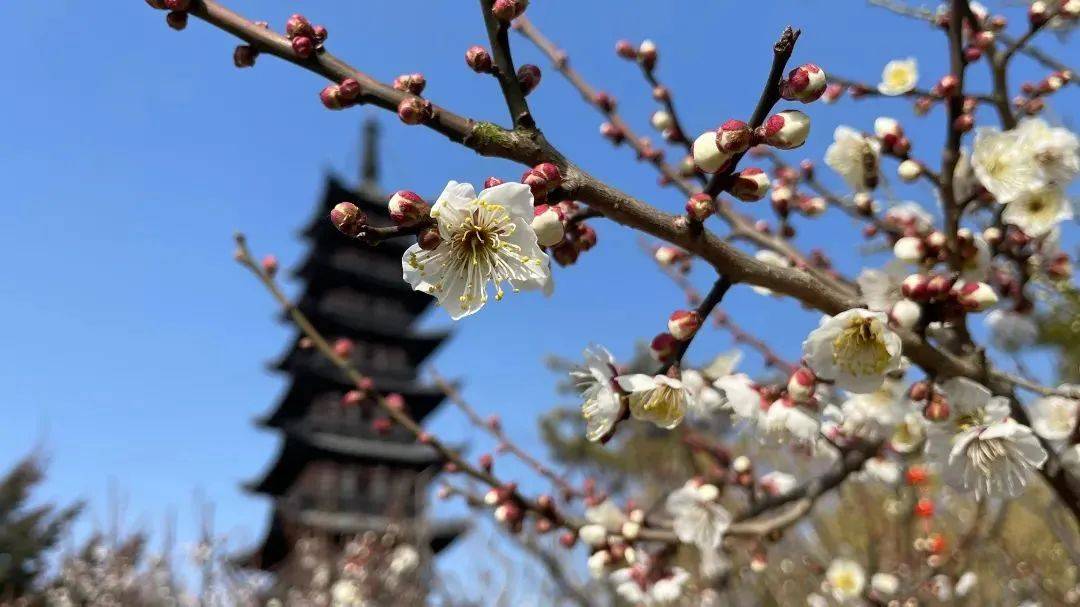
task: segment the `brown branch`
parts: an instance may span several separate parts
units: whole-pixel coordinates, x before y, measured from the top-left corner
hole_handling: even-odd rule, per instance
[[[494,67],[494,74],[498,80],[515,128],[533,129],[535,124],[526,100],[526,94],[518,79],[511,52],[508,33],[510,23],[498,19],[492,11],[494,0],[479,0],[492,52]]]
[[[963,133],[956,127],[956,122],[963,113],[963,97],[966,63],[963,44],[963,22],[971,11],[966,0],[952,0],[949,30],[950,74],[958,79],[955,91],[947,100],[946,146],[942,155],[942,164],[940,186],[944,219],[944,231],[946,237],[950,268],[958,272],[963,264],[957,238],[962,210],[955,194],[955,170],[959,160],[961,142]]]
[[[709,318],[734,283],[725,275],[721,275],[703,299],[701,299],[695,311],[702,320]],[[695,331],[688,339],[679,341],[670,361],[662,366],[657,374],[664,374],[671,368],[680,366],[683,358],[693,339],[701,331]]]

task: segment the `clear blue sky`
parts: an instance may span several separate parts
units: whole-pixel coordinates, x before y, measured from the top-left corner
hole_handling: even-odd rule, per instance
[[[216,505],[217,528],[241,544],[259,538],[269,503],[243,493],[238,484],[258,476],[276,455],[278,437],[255,429],[250,420],[270,409],[286,384],[264,366],[285,349],[292,331],[278,323],[271,299],[231,259],[233,230],[246,231],[257,253],[275,252],[288,268],[303,254],[296,230],[309,219],[327,170],[355,174],[359,123],[374,110],[326,111],[318,102],[321,80],[269,56],[243,72],[231,66],[233,39],[196,21],[179,34],[140,1],[97,3],[57,0],[9,4],[3,56],[5,134],[0,140],[0,172],[5,188],[0,210],[1,314],[5,321],[0,359],[0,397],[6,420],[0,427],[0,462],[11,462],[39,445],[52,458],[44,494],[53,499],[90,499],[83,530],[106,521],[109,484],[125,497],[127,521],[159,528],[168,511],[177,513],[180,541],[193,539],[197,528],[192,499],[198,490]],[[677,105],[695,132],[750,113],[769,65],[771,45],[786,23],[803,28],[794,63],[811,61],[844,76],[875,82],[885,61],[916,56],[927,88],[943,73],[944,37],[927,26],[848,0],[671,3],[641,0],[574,2],[536,0],[528,14],[571,55],[572,62],[592,82],[618,96],[623,113],[644,133],[653,104],[635,67],[613,56],[614,40],[653,38],[661,50],[659,73],[675,92]],[[591,340],[627,356],[634,342],[654,335],[683,298],[638,250],[633,233],[597,220],[601,244],[570,271],[557,270],[554,297],[514,296],[455,326],[455,337],[433,360],[443,374],[465,379],[465,395],[483,412],[500,412],[510,433],[525,446],[538,446],[535,417],[558,400],[541,359],[550,352],[574,357]],[[278,29],[296,9],[329,28],[328,48],[383,81],[413,70],[427,74],[429,97],[465,115],[505,122],[505,111],[494,82],[466,70],[462,57],[468,45],[485,42],[476,2],[413,2],[403,17],[400,2],[230,0],[229,5],[251,18],[268,20]],[[654,173],[597,136],[598,117],[525,41],[514,36],[517,61],[541,64],[545,79],[529,101],[548,137],[589,171],[664,209],[681,209],[678,193],[656,187]],[[404,127],[390,114],[378,113],[384,124],[382,185],[434,194],[450,179],[478,183],[491,174],[514,178],[522,168],[474,156],[420,127]],[[943,131],[940,111],[918,120],[904,101],[845,102],[808,107],[815,124],[808,146],[788,158],[821,157],[837,123],[870,130],[875,114],[901,118],[915,142],[915,154],[936,159]],[[736,318],[793,357],[815,316],[736,287],[725,305]],[[853,245],[858,228],[835,210],[800,235],[799,242],[823,242],[849,271],[860,262]],[[489,444],[446,406],[431,427],[452,440],[472,439],[477,453]],[[691,356],[700,361],[729,345],[725,336],[710,332],[694,346]],[[934,208],[929,191],[919,186],[897,190]],[[437,311],[425,324],[444,327],[450,321]],[[985,66],[974,67],[976,86],[985,88]],[[1066,57],[1050,36],[1040,43]],[[747,355],[748,369],[759,369],[759,360]],[[1027,75],[1043,73],[1024,60]]]

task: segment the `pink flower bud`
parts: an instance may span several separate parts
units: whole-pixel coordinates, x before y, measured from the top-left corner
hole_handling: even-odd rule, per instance
[[[502,21],[511,21],[524,13],[528,5],[528,0],[496,0],[492,6],[492,14],[498,19]]]
[[[480,456],[478,460],[478,465],[486,471],[490,472],[493,467],[493,455],[486,453]],[[503,492],[498,489],[493,489],[496,497],[496,502],[501,501]]]
[[[970,312],[979,312],[985,310],[994,305],[998,302],[998,297],[994,290],[990,285],[980,282],[970,282],[964,284],[954,291],[957,302],[966,310]]]
[[[164,8],[171,11],[188,11],[192,0],[164,0]]]
[[[927,288],[929,280],[926,276],[916,273],[908,276],[901,282],[901,293],[907,298],[917,301],[925,301],[929,299],[929,295]]]
[[[421,124],[429,120],[433,117],[434,111],[432,104],[428,100],[416,97],[407,97],[402,99],[398,106],[398,115],[402,122],[409,125],[416,125]]]
[[[273,255],[267,255],[260,261],[261,268],[266,275],[272,277],[277,273],[279,266],[278,259]]]
[[[543,173],[535,169],[529,169],[524,172],[521,179],[521,183],[529,186],[535,199],[543,199],[552,188],[548,179]]]
[[[341,397],[341,405],[344,407],[351,407],[359,405],[364,400],[365,394],[358,390],[349,390]]]
[[[697,193],[690,197],[686,205],[686,210],[687,214],[692,220],[700,222],[704,221],[715,212],[715,204],[713,198],[707,194],[703,193]]]
[[[828,207],[826,199],[820,196],[804,196],[800,198],[798,209],[805,217],[817,217],[825,213]]]
[[[787,384],[787,388],[788,396],[796,402],[800,403],[809,401],[815,393],[816,378],[813,372],[807,367],[800,367],[791,375]]]
[[[536,234],[538,243],[544,247],[550,247],[559,244],[565,236],[565,226],[562,215],[557,207],[542,204],[534,207],[534,217],[531,222],[531,226]]]
[[[731,157],[731,154],[720,149],[717,144],[717,137],[714,132],[710,131],[702,134],[694,141],[693,148],[693,156],[694,162],[698,169],[706,173],[714,173],[719,171],[727,164]]]
[[[845,90],[844,85],[834,83],[827,86],[821,100],[825,103],[830,104],[834,102],[842,96]]]
[[[678,310],[671,315],[668,321],[668,328],[671,336],[680,341],[686,341],[692,338],[702,324],[702,318],[696,311],[684,310]]]
[[[305,36],[299,36],[292,39],[291,44],[294,52],[297,56],[305,59],[311,57],[315,50],[315,44],[313,38]]]
[[[661,333],[655,337],[650,344],[650,353],[653,358],[658,361],[663,362],[667,360],[675,353],[678,343],[674,336],[669,333]]]
[[[426,87],[426,79],[423,74],[418,73],[398,75],[393,82],[393,88],[397,90],[419,96]]]
[[[350,202],[340,202],[330,211],[330,218],[335,227],[342,233],[351,237],[356,237],[363,229],[367,224],[368,218],[356,205]]]
[[[597,235],[594,229],[590,226],[584,223],[579,223],[577,226],[576,242],[577,246],[580,251],[588,251],[596,245],[597,241]]]
[[[167,13],[166,17],[166,22],[169,27],[177,31],[180,31],[186,28],[188,21],[188,13],[181,11],[175,11]]]
[[[616,42],[615,50],[617,55],[625,59],[636,60],[637,56],[637,50],[633,47],[632,43],[627,40],[620,40]]]
[[[910,299],[902,299],[893,305],[890,311],[890,317],[896,325],[908,329],[912,329],[917,325],[921,318],[921,306]]]
[[[657,48],[654,42],[650,40],[645,40],[640,45],[637,51],[637,60],[646,70],[650,71],[654,69],[658,58],[658,53]]]
[[[793,69],[788,75],[788,79],[782,84],[782,96],[789,100],[797,100],[807,104],[815,101],[824,94],[828,85],[826,73],[817,65],[809,63]]]
[[[398,225],[414,223],[428,216],[430,207],[421,197],[412,191],[401,190],[394,193],[388,201],[388,208],[391,220]]]
[[[745,152],[753,144],[753,130],[743,121],[732,119],[723,123],[716,133],[716,144],[719,149],[729,154],[735,154]]]
[[[935,93],[942,97],[950,97],[957,93],[959,82],[958,77],[952,74],[948,74],[940,79],[933,89]]]
[[[326,40],[328,36],[328,32],[326,28],[322,25],[316,25],[312,27],[314,35],[312,36],[317,43],[317,45],[321,47],[322,43]]]
[[[158,10],[165,10],[166,8],[164,0],[146,0],[146,3],[152,8]]]
[[[552,163],[549,162],[536,165],[532,170],[540,174],[547,180],[549,189],[553,189],[561,185],[563,180],[560,172],[557,166]]]
[[[953,127],[957,132],[964,133],[970,131],[974,125],[974,116],[970,113],[962,113],[953,122]]]
[[[334,354],[340,358],[347,359],[351,357],[355,348],[354,343],[349,338],[340,338],[335,340],[332,346]]]
[[[737,174],[734,181],[729,190],[731,194],[742,201],[751,202],[757,201],[763,198],[768,191],[770,184],[768,175],[760,168],[753,167],[744,169]]]
[[[517,77],[524,94],[528,95],[538,86],[541,80],[541,69],[535,65],[529,64],[524,64],[517,71]]]
[[[238,45],[234,50],[233,58],[234,64],[237,68],[241,68],[252,67],[255,63],[256,58],[258,54],[257,50],[253,47],[249,45]]]
[[[768,118],[764,126],[764,141],[774,147],[784,150],[798,148],[804,144],[810,132],[810,117],[798,110],[785,110]]]
[[[927,295],[932,299],[938,299],[947,296],[955,283],[955,277],[941,274],[938,274],[931,277],[928,281],[926,287]]]
[[[342,98],[339,85],[330,84],[320,91],[320,100],[327,109],[337,110],[346,107],[346,103]]]
[[[938,422],[947,420],[950,415],[950,407],[946,401],[935,394],[933,398],[927,403],[923,409],[923,414],[926,419],[933,422]]]
[[[307,18],[300,14],[293,14],[287,21],[285,25],[285,34],[290,39],[298,37],[309,37],[313,38],[315,35],[314,29]]]
[[[493,64],[493,60],[489,52],[483,46],[472,46],[467,51],[465,55],[465,59],[468,66],[474,71],[478,73],[488,73],[492,71]]]
[[[623,142],[626,136],[620,128],[610,122],[603,122],[600,127],[600,134],[617,145]]]

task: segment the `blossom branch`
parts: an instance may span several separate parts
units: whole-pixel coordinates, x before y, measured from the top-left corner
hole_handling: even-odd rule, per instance
[[[958,121],[964,113],[964,102],[963,97],[966,62],[963,45],[963,24],[971,10],[966,0],[952,0],[949,27],[950,74],[956,79],[955,90],[948,100],[946,145],[942,155],[942,165],[939,189],[941,193],[944,218],[944,231],[947,242],[949,265],[955,271],[959,271],[962,264],[961,253],[958,246],[958,234],[960,218],[963,212],[955,193],[954,173],[960,157],[960,149],[963,132],[958,127]]]
[[[733,284],[730,278],[725,275],[721,275],[698,305],[694,312],[700,320],[709,318]],[[699,331],[694,331],[687,339],[678,341],[669,361],[663,365],[657,374],[664,374],[670,369],[679,367],[685,354],[694,338]]]
[[[509,29],[509,21],[498,18],[493,10],[494,0],[480,0],[480,4],[492,52],[494,67],[494,74],[498,80],[515,128],[531,129],[535,127],[535,123],[526,100],[526,94],[517,76],[511,52],[508,33]]]

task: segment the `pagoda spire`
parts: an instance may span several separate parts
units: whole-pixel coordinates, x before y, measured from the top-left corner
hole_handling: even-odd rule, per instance
[[[377,122],[374,118],[369,118],[363,123],[363,128],[360,176],[360,188],[377,189],[378,185],[378,144],[379,128]]]

